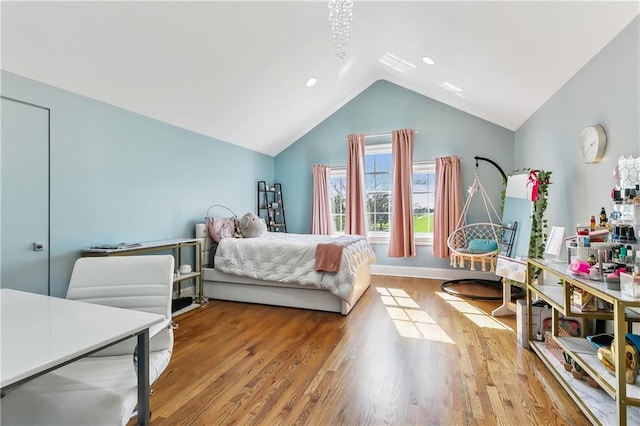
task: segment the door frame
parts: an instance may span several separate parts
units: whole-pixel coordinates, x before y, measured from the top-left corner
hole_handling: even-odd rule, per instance
[[[47,107],[7,96],[0,95],[0,99],[9,101],[40,109],[45,110],[47,114],[47,195],[47,257],[47,294],[51,296],[51,109]]]

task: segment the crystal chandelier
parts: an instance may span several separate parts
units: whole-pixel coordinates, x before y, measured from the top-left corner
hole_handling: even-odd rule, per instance
[[[353,0],[329,0],[328,5],[329,13],[328,17],[331,27],[333,41],[336,43],[336,57],[342,60],[346,55],[346,44],[349,37],[350,23],[352,19]]]

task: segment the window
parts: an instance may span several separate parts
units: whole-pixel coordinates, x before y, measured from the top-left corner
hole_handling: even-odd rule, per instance
[[[343,234],[346,226],[346,217],[345,213],[346,203],[346,168],[342,167],[343,168],[331,168],[330,185],[329,194],[331,201],[331,213],[334,226],[334,233]]]
[[[413,167],[413,190],[412,199],[413,203],[414,231],[416,238],[431,241],[433,236],[434,228],[435,204],[436,193],[435,178],[435,162],[414,162]]]
[[[387,242],[389,237],[389,231],[391,216],[392,163],[391,144],[386,144],[369,146],[365,147],[365,189],[366,195],[365,206],[367,211],[368,221],[369,239],[373,242]],[[414,230],[417,243],[431,243],[434,227],[435,191],[435,163],[431,161],[413,162],[413,204]],[[346,184],[346,168],[331,168],[330,193],[334,228],[337,233],[343,233],[345,228]]]
[[[392,163],[391,146],[388,144],[365,147],[365,191],[366,195],[365,206],[368,217],[368,230],[371,237],[379,237],[388,238],[390,222],[392,178]]]

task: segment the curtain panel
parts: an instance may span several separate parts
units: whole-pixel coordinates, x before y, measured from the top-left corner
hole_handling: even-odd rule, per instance
[[[329,188],[330,180],[330,167],[325,165],[316,165],[312,166],[313,180],[312,221],[311,234],[328,235],[333,234],[333,230],[331,214]]]
[[[393,175],[391,223],[390,230],[389,257],[412,257],[416,255],[414,235],[413,208],[412,197],[414,132],[412,128],[392,131],[392,149]]]
[[[345,233],[367,236],[367,227],[365,203],[364,164],[365,138],[363,134],[348,134],[347,139],[346,196],[346,216]]]
[[[457,223],[462,213],[463,207],[462,181],[461,177],[460,158],[456,156],[443,157],[436,158],[436,198],[434,223],[433,256],[441,258],[447,258],[451,254],[447,243],[448,236],[456,229]]]

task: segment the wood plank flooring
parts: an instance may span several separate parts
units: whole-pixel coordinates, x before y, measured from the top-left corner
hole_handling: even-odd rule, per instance
[[[170,365],[153,387],[154,393],[151,399],[152,425],[537,425],[583,425],[589,422],[535,355],[517,344],[515,317],[492,318],[489,314],[499,303],[457,298],[442,292],[437,280],[374,276],[371,287],[348,316],[314,311],[217,301],[179,317],[173,356]]]

